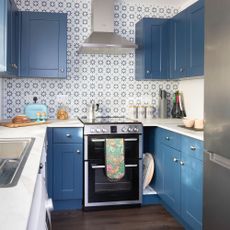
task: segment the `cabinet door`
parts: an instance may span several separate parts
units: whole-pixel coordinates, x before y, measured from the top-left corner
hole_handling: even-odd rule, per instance
[[[67,32],[67,19],[66,14],[59,13],[29,12],[21,12],[21,26],[20,31],[21,35],[20,54],[20,70],[19,75],[26,77],[43,77],[62,78],[66,78],[66,54]]]
[[[204,73],[204,9],[203,2],[197,2],[190,7],[188,8],[187,21],[187,64],[188,76],[202,76]]]
[[[161,143],[161,149],[163,156],[163,164],[164,174],[163,178],[164,184],[163,189],[163,193],[161,196],[164,202],[172,209],[177,213],[179,214],[180,212],[180,163],[179,165],[180,157],[180,152],[172,148]]]
[[[186,70],[186,15],[187,17],[186,11],[182,11],[182,12],[175,16],[171,21],[171,39],[170,60],[171,78],[178,78],[185,77],[187,73]]]
[[[136,79],[140,80],[149,79],[167,79],[169,72],[169,60],[168,56],[169,48],[168,50],[169,44],[169,27],[168,20],[164,19],[159,19],[145,18],[136,24],[136,41],[138,48],[136,51]]]
[[[189,153],[185,152],[182,152],[182,162],[185,164],[181,166],[181,213],[182,217],[186,223],[188,223],[191,228],[194,229],[202,229],[202,211],[203,203],[202,199],[203,191],[203,163],[201,160],[191,157]]]
[[[83,148],[81,144],[54,144],[53,147],[53,196],[54,200],[77,199],[82,199],[83,179]]]
[[[4,72],[4,75],[17,75],[18,65],[18,14],[16,6],[13,0],[2,0],[0,3],[0,72]]]

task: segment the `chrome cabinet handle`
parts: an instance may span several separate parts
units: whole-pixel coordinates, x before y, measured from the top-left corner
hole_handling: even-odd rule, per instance
[[[80,150],[78,148],[76,151],[77,154],[80,154]]]
[[[92,167],[91,165],[92,169],[100,169],[105,168],[105,165],[92,165]],[[134,168],[139,166],[136,164],[126,164],[125,167],[128,168]]]
[[[184,162],[182,161],[180,161],[180,165],[183,166],[184,164]]]
[[[170,139],[168,136],[164,138],[167,140],[171,140]]]
[[[182,73],[184,70],[185,69],[181,68],[178,70]]]
[[[173,160],[173,162],[176,162],[174,163],[178,162],[178,159],[174,157]]]
[[[124,141],[127,142],[137,141],[139,139],[135,138],[125,138]],[[105,139],[92,139],[91,141],[95,143],[100,142],[104,142],[107,140]]]
[[[148,74],[150,74],[150,71],[148,70],[145,72]]]
[[[71,137],[71,134],[67,133],[66,136],[67,137]]]
[[[62,68],[61,67],[60,72],[64,72],[64,69]]]
[[[197,150],[196,149],[196,147],[194,146],[190,146],[190,149],[193,151]]]

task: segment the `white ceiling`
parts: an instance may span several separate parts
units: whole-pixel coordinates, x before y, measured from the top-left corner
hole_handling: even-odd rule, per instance
[[[143,3],[164,6],[172,6],[179,9],[183,9],[187,7],[197,1],[198,0],[116,0],[121,2],[125,2],[140,3],[138,4]]]

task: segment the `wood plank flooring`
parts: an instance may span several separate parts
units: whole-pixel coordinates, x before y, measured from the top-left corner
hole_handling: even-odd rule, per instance
[[[67,212],[54,212],[52,215],[52,222],[53,230],[180,230],[184,229],[164,208],[159,205],[153,205],[155,206],[150,206],[138,208],[121,209],[111,210],[95,211],[85,212],[81,211]]]

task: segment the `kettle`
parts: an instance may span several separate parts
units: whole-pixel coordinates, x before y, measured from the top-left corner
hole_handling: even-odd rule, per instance
[[[90,104],[87,105],[88,109],[88,119],[90,120],[94,120],[95,118],[95,112],[99,111],[99,104],[97,103],[93,103],[91,100]]]

